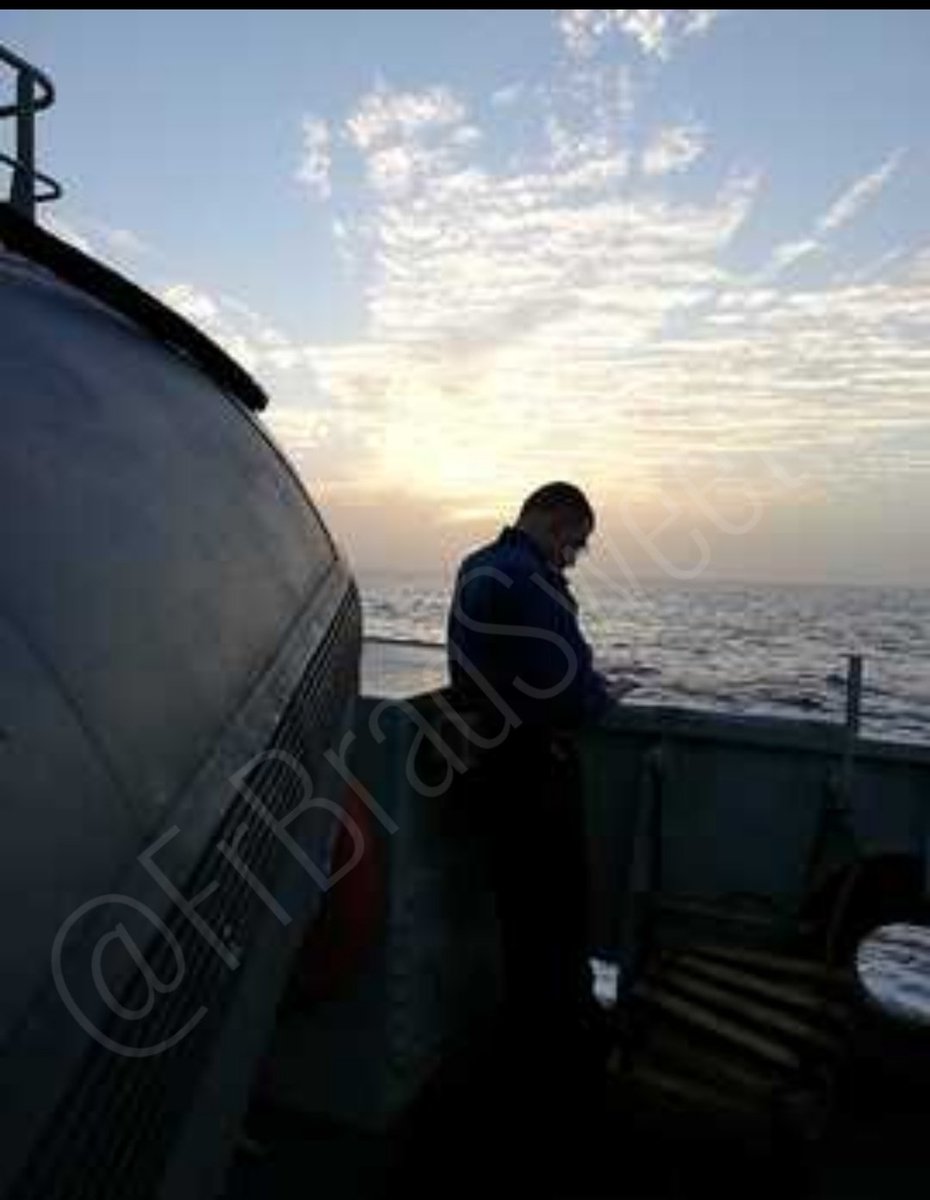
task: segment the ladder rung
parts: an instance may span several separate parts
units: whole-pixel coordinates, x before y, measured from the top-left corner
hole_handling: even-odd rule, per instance
[[[792,975],[833,985],[849,986],[849,977],[847,973],[818,963],[772,952],[714,943],[697,943],[689,948],[691,952],[702,956],[755,966],[783,975]]]
[[[683,992],[688,996],[721,1009],[732,1015],[757,1023],[770,1030],[776,1031],[786,1036],[816,1045],[829,1052],[835,1052],[838,1048],[837,1039],[799,1019],[771,1006],[695,978],[684,970],[664,970],[660,977],[662,983]]]
[[[649,1002],[687,1023],[706,1030],[717,1036],[742,1047],[768,1060],[791,1070],[800,1069],[800,1058],[795,1051],[692,1002],[671,994],[664,988],[648,983],[640,983],[633,994],[641,1000]]]
[[[651,1058],[663,1063],[672,1061],[690,1072],[716,1080],[723,1080],[743,1091],[760,1096],[772,1096],[781,1088],[786,1077],[768,1068],[758,1066],[745,1060],[736,1060],[731,1051],[725,1054],[711,1050],[692,1039],[672,1032],[668,1025],[660,1025],[648,1038],[645,1051]]]
[[[849,1021],[850,1012],[844,1005],[826,998],[810,985],[773,980],[748,971],[740,967],[716,962],[691,953],[674,956],[675,963],[707,978],[755,993],[797,1008],[842,1022]]]

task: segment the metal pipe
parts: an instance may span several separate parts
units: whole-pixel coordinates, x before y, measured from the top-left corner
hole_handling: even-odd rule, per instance
[[[850,736],[854,737],[859,733],[863,660],[861,654],[853,654],[848,657],[847,688],[846,727]]]
[[[55,94],[51,81],[40,71],[5,47],[0,45],[0,63],[11,68],[16,74],[16,103],[0,106],[0,119],[12,117],[16,123],[14,156],[1,155],[2,160],[13,167],[10,203],[15,212],[29,221],[34,222],[37,202],[60,197],[61,187],[35,170],[35,118],[37,113],[54,102]],[[36,191],[36,182],[46,183],[47,191],[41,194]]]
[[[19,74],[28,74],[34,82],[32,109],[34,113],[49,107],[55,102],[55,90],[52,81],[41,71],[11,51],[6,47],[0,44],[0,62],[7,65]],[[19,99],[12,105],[0,106],[0,119],[17,115],[19,110]]]
[[[16,149],[17,166],[14,172],[11,191],[11,203],[15,210],[30,221],[34,221],[36,204],[34,189],[35,157],[34,82],[31,72],[21,71],[18,76],[17,82]]]

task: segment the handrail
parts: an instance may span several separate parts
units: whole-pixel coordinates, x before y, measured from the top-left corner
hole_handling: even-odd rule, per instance
[[[16,85],[16,98],[14,103],[0,106],[0,120],[11,117],[16,121],[15,155],[0,154],[0,162],[13,168],[9,202],[19,214],[29,220],[34,222],[36,204],[59,198],[62,193],[61,184],[36,169],[35,161],[35,115],[55,102],[55,89],[50,79],[42,72],[4,46],[0,45],[0,63],[14,70]],[[36,188],[37,183],[46,185],[44,193]]]
[[[62,186],[58,181],[42,172],[33,168],[30,172],[31,178],[37,182],[44,184],[48,190],[42,193],[34,192],[33,199],[36,204],[56,200],[62,197],[63,191]],[[14,171],[26,169],[26,164],[21,160],[0,151],[0,161],[12,167]]]
[[[0,44],[0,61],[14,70],[19,80],[24,76],[28,77],[42,89],[42,94],[38,96],[33,95],[28,109],[34,113],[49,107],[55,102],[55,88],[51,80],[40,70]],[[0,106],[0,118],[19,115],[21,108],[21,103],[19,99],[13,104]]]

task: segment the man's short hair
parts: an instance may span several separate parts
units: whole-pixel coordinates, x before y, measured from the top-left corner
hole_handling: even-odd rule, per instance
[[[593,527],[595,523],[594,511],[583,492],[576,486],[566,482],[559,481],[546,484],[537,489],[524,501],[520,513],[521,517],[531,512],[551,513],[555,511],[567,511],[580,520],[584,521]]]

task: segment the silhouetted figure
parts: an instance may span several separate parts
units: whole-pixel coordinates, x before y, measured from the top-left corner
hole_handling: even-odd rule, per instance
[[[533,1091],[540,1110],[582,1103],[578,1090],[591,1075],[590,1021],[595,1011],[587,943],[588,888],[581,780],[573,732],[585,723],[596,721],[611,704],[603,677],[593,669],[591,652],[578,627],[577,607],[563,574],[585,547],[594,527],[594,514],[582,491],[567,483],[551,483],[527,498],[514,525],[505,527],[495,541],[470,554],[460,566],[448,623],[449,672],[463,706],[481,712],[483,729],[507,732],[500,744],[486,753],[464,782],[467,798],[488,836],[491,874],[501,926],[509,1052],[523,1082]]]

